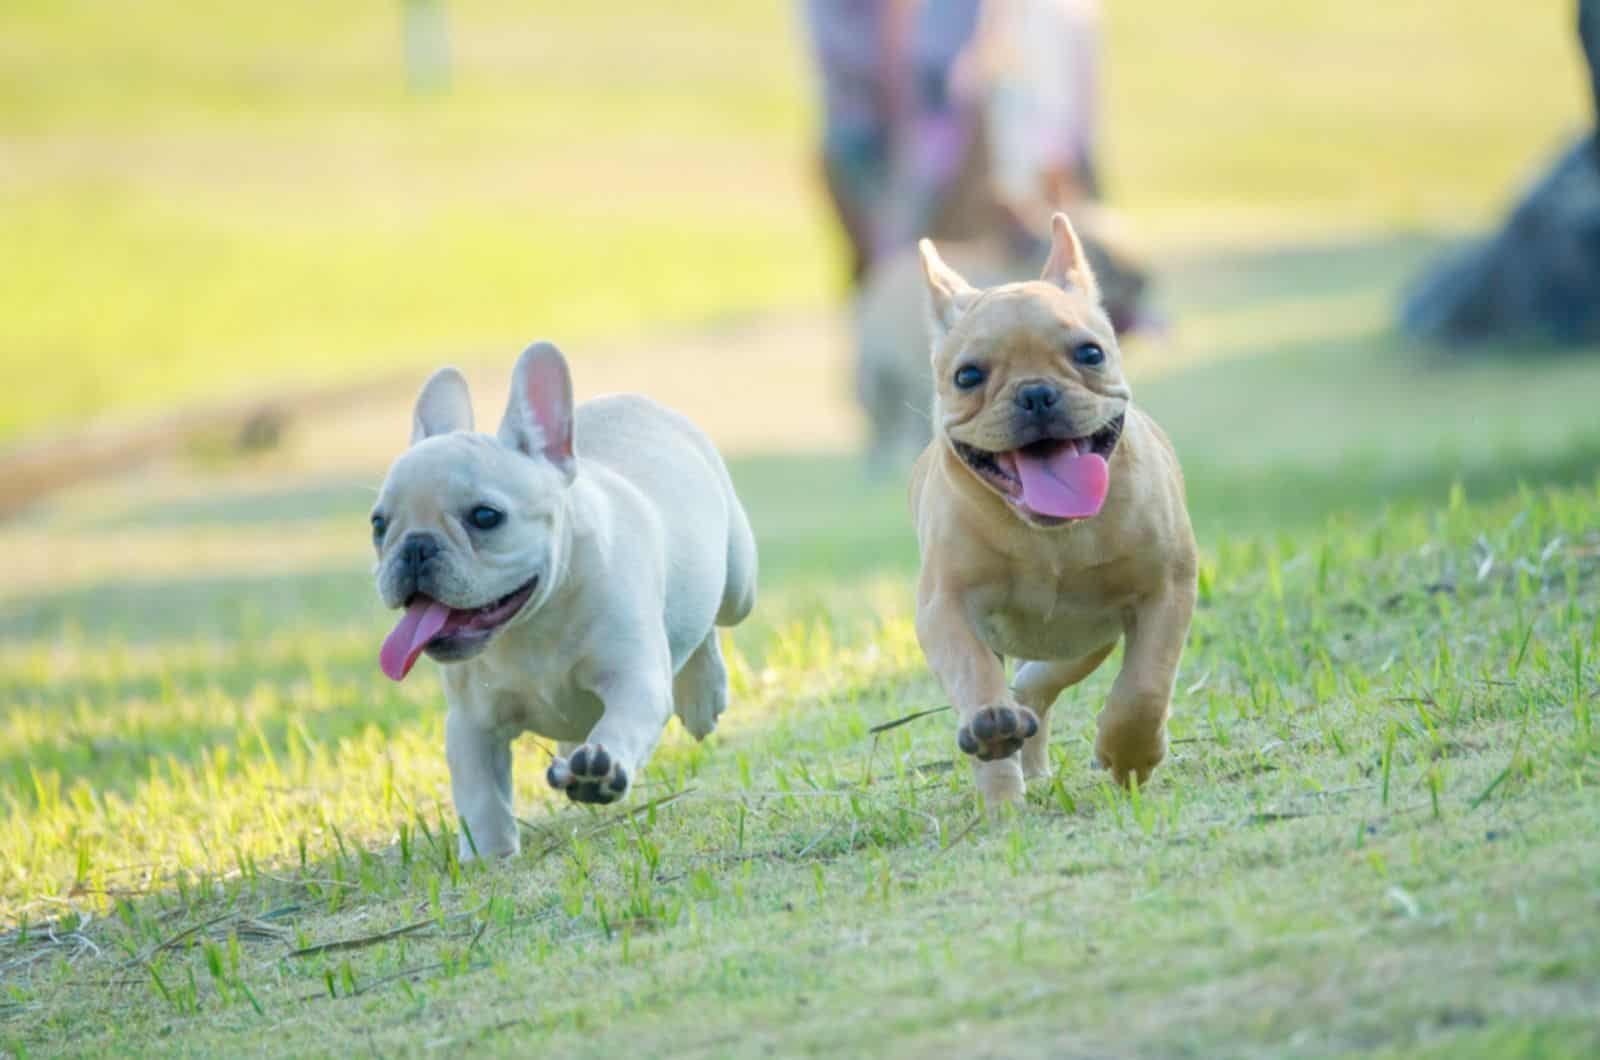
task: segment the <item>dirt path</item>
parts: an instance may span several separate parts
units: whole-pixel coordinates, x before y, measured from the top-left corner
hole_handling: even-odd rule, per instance
[[[430,366],[343,387],[191,408],[136,425],[85,430],[0,454],[0,520],[66,491],[121,479],[152,483],[184,476],[197,457],[226,455],[260,441],[271,454],[257,468],[231,469],[238,474],[340,473],[379,476],[407,438],[412,398]],[[827,314],[794,313],[712,328],[699,334],[666,336],[660,342],[624,342],[588,351],[570,350],[579,398],[623,390],[646,393],[703,425],[728,453],[778,449],[849,449],[857,443],[859,427],[850,397],[848,351],[842,320]],[[505,404],[507,379],[516,351],[508,350],[502,363],[463,363],[472,385],[479,429],[493,429]]]

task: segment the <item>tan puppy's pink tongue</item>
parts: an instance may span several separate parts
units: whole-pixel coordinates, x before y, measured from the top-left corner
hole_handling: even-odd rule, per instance
[[[385,640],[380,651],[380,666],[388,677],[397,682],[406,677],[418,657],[430,641],[443,629],[451,615],[451,608],[426,597],[419,597],[408,609],[394,629]]]
[[[1103,505],[1108,490],[1109,476],[1107,461],[1097,453],[1079,454],[1076,443],[1067,443],[1047,457],[1034,456],[1022,449],[1012,453],[1022,486],[1022,503],[1033,512],[1056,518],[1086,518],[1097,514]]]

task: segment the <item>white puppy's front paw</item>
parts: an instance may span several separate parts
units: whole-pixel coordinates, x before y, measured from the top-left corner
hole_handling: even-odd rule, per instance
[[[568,759],[555,758],[547,770],[547,780],[553,788],[564,791],[575,802],[606,804],[618,801],[626,795],[630,784],[630,778],[625,767],[600,744],[584,744],[577,748]]]

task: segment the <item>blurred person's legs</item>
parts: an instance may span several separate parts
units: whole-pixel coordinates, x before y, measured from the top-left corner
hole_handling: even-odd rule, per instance
[[[1100,57],[1099,0],[987,0],[980,35],[979,57],[986,130],[989,139],[996,195],[1027,231],[1043,232],[1053,211],[1064,210],[1075,216],[1100,197],[1095,162],[1098,116]]]
[[[1104,303],[1119,331],[1161,328],[1144,297],[1149,276],[1133,254],[1120,247],[1113,216],[1101,205],[1101,188],[1096,166],[1101,68],[1101,0],[986,0],[975,52],[995,193],[1002,206],[1004,236],[1018,261],[1035,261],[1043,254],[1050,215],[1059,210],[1071,216],[1100,279]]]
[[[822,168],[828,192],[850,245],[852,280],[858,284],[875,255],[875,232],[888,194],[892,153],[890,72],[893,66],[891,0],[806,0],[805,11],[816,56],[823,98]]]
[[[894,198],[879,235],[879,249],[885,252],[914,243],[918,238],[932,234],[974,142],[973,105],[957,91],[954,76],[957,62],[973,39],[978,22],[980,0],[922,0],[912,17],[908,50],[910,85],[908,114],[897,150]]]

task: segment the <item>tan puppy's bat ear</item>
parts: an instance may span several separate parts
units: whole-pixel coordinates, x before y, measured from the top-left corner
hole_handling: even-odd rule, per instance
[[[1053,215],[1051,223],[1051,249],[1040,279],[1064,289],[1075,289],[1099,302],[1100,292],[1083,247],[1067,216],[1058,212]]]
[[[419,393],[414,409],[412,439],[413,446],[427,437],[459,431],[471,431],[475,425],[467,384],[461,372],[453,367],[444,367],[435,372],[426,382]]]
[[[928,316],[931,334],[936,342],[951,330],[960,318],[982,294],[944,262],[929,239],[921,239],[918,246],[929,290]]]
[[[528,347],[520,357],[514,370],[508,406],[497,435],[503,443],[528,455],[548,459],[570,483],[577,472],[573,440],[573,393],[568,365],[561,351],[550,342],[538,342]]]

